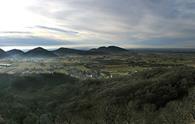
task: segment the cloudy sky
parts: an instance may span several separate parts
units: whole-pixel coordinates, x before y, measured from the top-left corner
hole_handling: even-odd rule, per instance
[[[56,46],[79,47],[87,47],[107,45],[117,45],[125,47],[134,48],[191,48],[195,47],[195,0],[2,0],[0,3],[0,46],[4,47],[25,46],[48,46],[52,47]]]

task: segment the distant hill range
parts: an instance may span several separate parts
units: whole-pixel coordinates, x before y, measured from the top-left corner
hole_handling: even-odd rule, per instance
[[[6,52],[4,50],[0,49],[0,57],[3,57],[4,56]]]
[[[59,48],[59,49],[52,51],[52,52],[58,56],[62,56],[71,55],[77,55],[86,54],[86,51],[73,49],[67,48]]]
[[[92,49],[87,52],[99,53],[103,53],[101,54],[106,53],[123,53],[128,51],[128,50],[118,47],[114,46],[111,46],[107,47],[100,47],[96,49]]]
[[[38,47],[33,49],[26,52],[22,51],[23,50],[14,49],[9,51],[5,51],[1,49],[0,50],[0,58],[18,58],[22,57],[27,58],[32,58],[36,57],[36,58],[55,57],[61,57],[71,55],[106,55],[115,54],[119,54],[134,53],[132,54],[139,53],[153,53],[178,54],[184,54],[182,53],[191,54],[195,54],[195,49],[173,49],[175,48],[171,49],[132,49],[128,50],[120,47],[114,46],[107,46],[109,47],[102,46],[104,47],[95,48],[88,50],[82,50],[67,48],[61,48],[54,50],[48,50],[41,47]]]
[[[25,57],[56,57],[58,56],[51,51],[49,51],[43,48],[39,47],[31,50],[30,50],[22,55]]]
[[[91,55],[108,54],[118,54],[128,52],[128,50],[118,47],[114,46],[110,46],[108,47],[101,47],[88,50],[80,50],[68,48],[60,48],[56,50],[50,51],[41,47],[38,47],[33,49],[26,52],[24,52],[21,50],[15,49],[8,51],[5,52],[4,50],[0,49],[0,58],[8,58],[25,57],[29,58],[35,57],[39,58],[46,57],[57,57],[71,55]]]
[[[8,51],[4,53],[6,55],[3,57],[18,57],[23,55],[25,53],[21,50],[15,49]]]

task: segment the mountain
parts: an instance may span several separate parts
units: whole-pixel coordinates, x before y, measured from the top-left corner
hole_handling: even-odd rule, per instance
[[[115,46],[109,46],[107,47],[100,47],[96,49],[93,49],[89,50],[90,52],[101,53],[121,53],[128,52],[128,50]]]
[[[5,56],[5,51],[1,49],[0,50],[0,56],[1,58]]]
[[[11,50],[6,52],[1,49],[0,50],[0,58],[18,57],[53,57],[69,55],[88,55],[105,54],[112,54],[124,53],[128,52],[128,50],[115,46],[110,46],[106,47],[102,47],[91,49],[87,51],[83,50],[79,50],[68,48],[60,48],[56,50],[52,51],[49,51],[41,47],[38,47],[34,49],[27,51],[29,52],[24,52],[20,50],[16,49]]]
[[[37,48],[31,50],[25,53],[24,52],[24,57],[56,57],[56,55],[50,51],[47,50],[41,47],[37,47]]]
[[[25,53],[22,51],[17,49],[13,49],[13,50],[8,51],[4,54],[6,54],[6,57],[18,57],[23,55]]]
[[[86,51],[79,50],[67,48],[60,48],[51,52],[53,52],[53,53],[59,56],[63,56],[73,54],[71,55],[76,55],[79,54],[77,55],[84,54],[85,54]]]

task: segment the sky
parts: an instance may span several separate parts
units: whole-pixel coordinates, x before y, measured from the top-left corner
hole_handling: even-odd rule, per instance
[[[128,48],[195,48],[195,0],[0,0],[0,47],[7,49],[17,47],[15,46],[26,47],[44,46],[50,48],[59,46],[84,48],[113,45]]]

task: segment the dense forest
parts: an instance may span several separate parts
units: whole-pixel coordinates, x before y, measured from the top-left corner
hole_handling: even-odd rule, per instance
[[[0,124],[188,124],[192,122],[195,116],[195,69],[186,67],[181,67],[179,68],[167,68],[169,69],[159,68],[153,69],[126,76],[122,76],[117,78],[97,80],[80,80],[60,73],[46,74],[20,75],[14,74],[15,75],[1,74],[0,78]]]

